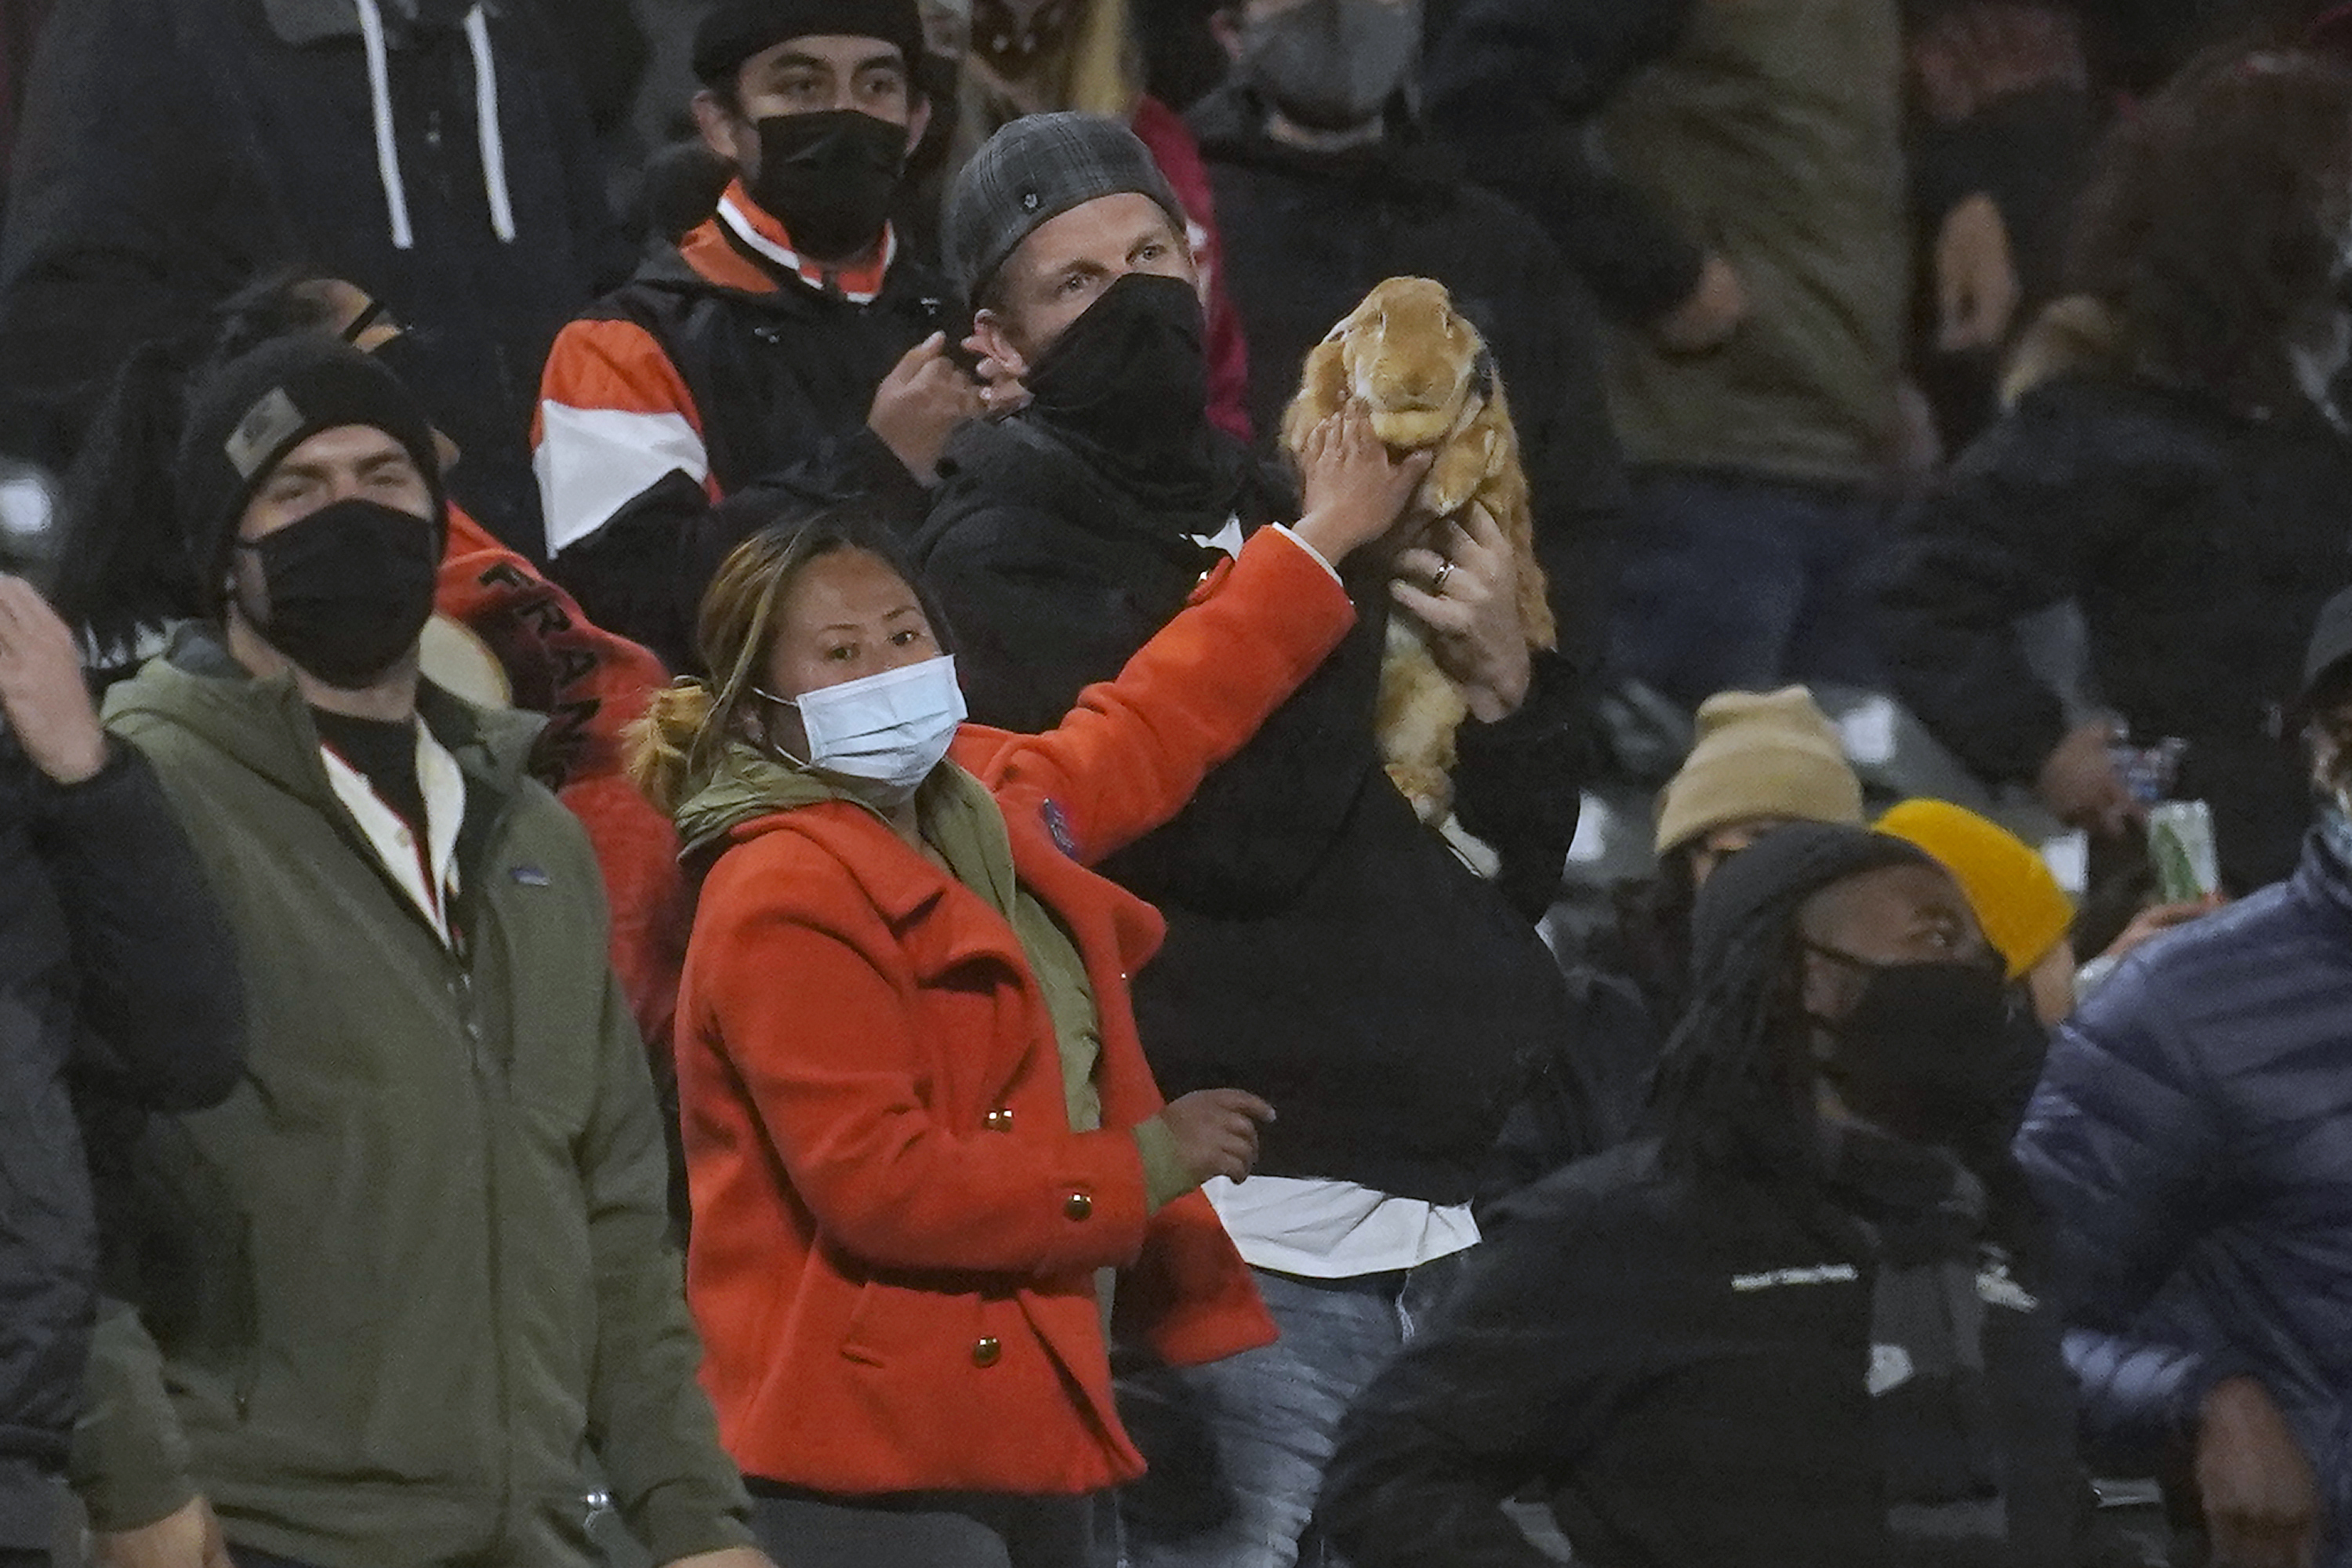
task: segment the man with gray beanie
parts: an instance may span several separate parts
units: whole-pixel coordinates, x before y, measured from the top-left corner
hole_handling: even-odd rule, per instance
[[[917,514],[949,433],[982,411],[980,385],[950,354],[961,329],[942,279],[906,251],[888,218],[908,158],[932,117],[918,79],[925,40],[916,0],[724,0],[708,12],[694,38],[695,111],[706,144],[734,174],[714,214],[676,246],[659,245],[633,279],[562,331],[544,367],[535,446],[552,571],[599,623],[647,645],[676,671],[692,668],[693,630],[704,587],[740,532],[712,503],[761,489],[814,503],[874,497]]]
[[[589,1563],[588,1497],[599,1483],[657,1563],[755,1568],[740,1480],[718,1445],[667,1225],[665,1140],[646,1060],[607,962],[601,877],[578,823],[524,771],[538,721],[480,710],[419,679],[416,659],[446,521],[431,428],[404,385],[378,362],[330,338],[278,339],[225,366],[194,395],[174,479],[189,558],[215,620],[184,628],[165,656],[109,694],[109,724],[151,761],[229,916],[250,1016],[247,1075],[225,1104],[154,1124],[135,1155],[135,1187],[170,1212],[173,1257],[131,1288],[140,1312],[103,1325],[75,1467],[106,1562],[215,1567],[403,1568],[418,1563]]]
[[[1120,1498],[1126,1556],[1132,1568],[1281,1568],[1314,1552],[1311,1508],[1341,1412],[1440,1297],[1478,1233],[1467,1204],[1521,1072],[1566,1029],[1560,977],[1530,923],[1554,892],[1574,823],[1580,758],[1571,668],[1550,656],[1527,657],[1500,552],[1454,530],[1348,570],[1360,626],[1244,751],[1213,773],[1181,817],[1103,868],[1166,913],[1169,941],[1134,986],[1147,1054],[1164,1086],[1244,1085],[1276,1106],[1256,1175],[1208,1189],[1283,1331],[1280,1343],[1203,1368],[1171,1369],[1131,1350],[1119,1354],[1122,1415],[1153,1469]],[[1113,676],[1255,529],[1297,516],[1287,479],[1259,468],[1208,421],[1202,312],[1180,207],[1142,145],[1123,125],[1058,113],[1013,121],[963,169],[946,211],[946,259],[977,309],[975,337],[1033,395],[1019,414],[959,433],[917,552],[954,626],[968,704],[976,719],[1016,729],[1050,726],[1087,684]],[[1462,821],[1501,854],[1496,881],[1468,870],[1387,781],[1374,742],[1373,709],[1391,595],[1445,628],[1441,654],[1470,699],[1455,784]]]

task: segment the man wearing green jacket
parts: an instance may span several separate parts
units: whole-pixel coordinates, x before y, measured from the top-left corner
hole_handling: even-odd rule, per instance
[[[247,1079],[224,1106],[152,1127],[140,1150],[138,1191],[155,1195],[176,1255],[160,1287],[104,1327],[76,1466],[106,1562],[136,1565],[340,1568],[589,1563],[588,1495],[600,1486],[657,1563],[757,1568],[740,1479],[719,1447],[665,1218],[666,1144],[645,1058],[607,964],[602,882],[581,829],[524,769],[537,723],[477,710],[418,679],[417,649],[441,550],[444,505],[430,426],[392,374],[341,344],[288,339],[221,369],[195,396],[175,479],[191,563],[218,614],[110,698],[110,726],[151,759],[232,918],[252,1020]]]

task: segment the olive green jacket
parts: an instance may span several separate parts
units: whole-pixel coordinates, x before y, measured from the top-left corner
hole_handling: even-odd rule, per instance
[[[1612,409],[1629,463],[1727,469],[1801,481],[1857,483],[1884,471],[1894,455],[1896,395],[1912,283],[1903,159],[1901,23],[1895,0],[1699,0],[1675,51],[1626,86],[1604,122],[1603,146],[1620,174],[1659,200],[1692,238],[1724,258],[1741,279],[1749,311],[1728,342],[1703,355],[1666,355],[1637,331],[1617,333],[1610,356]]]
[[[696,1377],[699,1356],[666,1220],[666,1144],[645,1055],[607,963],[603,883],[582,829],[523,770],[536,722],[478,710],[428,686],[419,710],[465,777],[454,952],[398,889],[329,784],[309,710],[289,679],[251,679],[200,633],[110,694],[108,722],[151,759],[232,918],[251,1016],[247,1080],[221,1108],[155,1124],[142,1142],[142,1175],[172,1207],[175,1239],[190,1258],[163,1300],[107,1321],[76,1469],[99,1529],[145,1523],[199,1490],[210,1498],[231,1541],[326,1568],[404,1568],[455,1562],[558,1565],[595,1560],[584,1529],[593,1470],[656,1562],[748,1541],[746,1500]]]

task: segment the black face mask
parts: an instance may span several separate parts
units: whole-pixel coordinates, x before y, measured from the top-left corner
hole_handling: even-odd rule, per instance
[[[753,201],[784,226],[796,249],[808,259],[836,260],[860,256],[880,237],[899,184],[907,151],[907,129],[855,110],[761,117],[756,123],[761,145],[759,174],[748,188]]]
[[[254,542],[237,544],[257,559],[269,607],[268,617],[255,620],[255,628],[268,643],[301,668],[331,686],[355,690],[372,684],[414,647],[432,610],[439,552],[439,530],[424,519],[362,497],[332,503]]]
[[[1050,424],[1109,451],[1142,458],[1198,451],[1206,422],[1207,371],[1203,312],[1193,285],[1181,279],[1131,272],[1115,281],[1040,357],[1024,380],[1036,413]]]
[[[2015,997],[2000,974],[1987,966],[1954,961],[1876,965],[1818,945],[1813,951],[1867,975],[1853,1008],[1842,1019],[1814,1019],[1834,1037],[1835,1050],[1821,1069],[1853,1110],[1903,1135],[1942,1143],[1980,1133],[2004,1116],[2012,1115],[2021,1070]]]

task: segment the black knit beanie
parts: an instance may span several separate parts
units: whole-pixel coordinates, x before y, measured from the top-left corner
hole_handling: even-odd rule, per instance
[[[898,47],[911,73],[922,65],[926,38],[916,0],[719,0],[697,29],[690,60],[695,76],[713,89],[728,89],[743,62],[770,48],[800,37],[824,36],[877,38]]]
[[[1786,921],[1811,896],[1850,878],[1886,867],[1934,863],[1924,852],[1902,839],[1848,826],[1799,823],[1774,829],[1722,864],[1708,879],[1698,895],[1692,919],[1692,976],[1696,987],[1706,988],[1727,954],[1759,926]]]
[[[446,499],[433,430],[419,404],[390,369],[336,339],[303,334],[272,341],[218,368],[193,395],[173,473],[177,510],[199,597],[209,615],[222,605],[231,543],[251,498],[289,452],[320,431],[355,425],[381,429],[407,449],[432,492],[436,517],[442,517]]]

